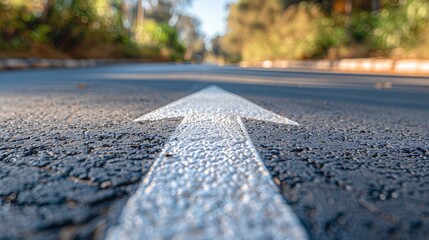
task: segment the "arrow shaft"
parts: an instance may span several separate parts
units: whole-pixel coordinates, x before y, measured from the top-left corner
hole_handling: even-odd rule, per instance
[[[285,203],[278,191],[252,143],[240,118],[233,116],[226,116],[206,114],[185,117],[165,147],[136,193],[129,200],[120,218],[119,225],[111,229],[108,234],[108,239],[139,239],[168,238],[175,237],[182,239],[307,239],[306,234],[296,217]]]

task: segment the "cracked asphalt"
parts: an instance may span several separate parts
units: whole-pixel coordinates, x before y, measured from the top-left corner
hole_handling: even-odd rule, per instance
[[[165,143],[181,121],[177,119],[140,123],[132,122],[141,115],[213,84],[243,97],[263,107],[301,123],[296,127],[251,120],[245,121],[250,137],[287,202],[301,221],[312,239],[426,239],[429,233],[429,78],[373,75],[360,75],[317,72],[259,70],[201,65],[151,64],[140,65],[134,64],[70,70],[57,69],[0,72],[0,220],[0,239],[103,239],[107,228],[115,224],[122,208],[129,196],[135,191]]]

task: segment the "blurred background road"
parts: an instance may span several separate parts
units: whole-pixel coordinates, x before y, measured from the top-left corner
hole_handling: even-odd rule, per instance
[[[429,183],[426,179],[429,175],[429,79],[422,77],[270,70],[185,64],[129,64],[77,69],[28,70],[0,72],[0,220],[0,239],[22,238],[37,239],[70,239],[103,238],[107,228],[115,223],[126,200],[135,191],[165,143],[179,123],[180,119],[138,123],[132,121],[139,116],[211,85],[216,85],[241,96],[269,110],[298,122],[301,126],[289,126],[253,120],[244,121],[249,134],[263,161],[286,200],[313,239],[425,239],[429,233]]]

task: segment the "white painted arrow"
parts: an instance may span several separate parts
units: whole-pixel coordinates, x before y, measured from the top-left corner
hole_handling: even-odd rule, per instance
[[[252,143],[242,122],[241,117],[296,125],[297,123],[260,107],[238,96],[212,86],[159,109],[141,117],[135,121],[155,120],[174,117],[184,117],[184,119],[166,145],[136,193],[129,199],[119,219],[119,224],[108,231],[107,239],[308,239],[307,235],[300,223],[280,194]]]

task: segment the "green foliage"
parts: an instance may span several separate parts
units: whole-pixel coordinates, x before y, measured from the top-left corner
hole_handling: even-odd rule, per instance
[[[326,57],[329,51],[329,56],[336,57],[392,56],[399,57],[429,57],[429,0],[393,0],[373,2],[357,0],[351,1],[353,5],[353,11],[348,14],[345,9],[341,9],[341,4],[332,5],[333,1],[296,1],[274,0],[270,1],[254,0],[241,0],[231,6],[228,21],[228,32],[222,40],[217,42],[216,52],[222,56],[227,56],[226,60],[238,60],[255,61],[285,59],[302,59]]]
[[[227,54],[227,58],[232,61],[236,61],[240,60],[240,55],[244,49],[245,45],[249,45],[249,41],[256,42],[258,39],[251,39],[266,35],[273,25],[280,20],[283,9],[281,2],[276,0],[271,1],[261,0],[241,0],[236,3],[231,5],[230,12],[228,19],[228,33],[222,41],[222,47]]]
[[[0,33],[0,48],[4,48],[9,47],[14,49],[19,48],[28,48],[30,39],[29,33],[27,30],[27,26],[31,25],[35,22],[35,17],[28,11],[27,7],[23,5],[19,6],[12,10],[12,6],[4,3],[0,2],[0,15],[2,16],[0,19],[0,27],[2,30]],[[16,19],[21,19],[21,21],[16,21]]]
[[[345,39],[345,32],[344,28],[335,26],[335,22],[332,19],[326,18],[322,9],[318,4],[312,3],[302,2],[288,8],[285,12],[281,20],[274,25],[266,35],[262,36],[255,36],[246,43],[243,48],[243,59],[249,61],[255,61],[283,59],[304,59],[316,57],[321,55],[330,47],[337,46],[343,43]]]
[[[427,27],[421,32],[423,32],[422,36],[422,40],[420,44],[419,44],[414,48],[413,48],[411,52],[414,56],[413,57],[429,59],[429,26],[425,26]]]
[[[177,30],[167,24],[163,23],[158,23],[152,20],[146,20],[140,29],[136,29],[136,37],[137,43],[149,49],[159,49],[159,53],[166,55],[170,55],[172,59],[179,59],[184,55],[185,47],[179,42]]]
[[[45,43],[49,43],[50,39],[49,40],[48,35],[51,31],[51,27],[48,25],[39,25],[32,31],[31,32],[31,39],[35,42]]]
[[[423,30],[427,27],[429,19],[429,2],[426,0],[408,0],[402,5],[395,5],[382,10],[379,17],[378,16],[376,26],[373,31],[375,46],[379,49],[386,51],[390,51],[396,48],[410,49],[417,45],[421,42]]]
[[[373,13],[365,11],[361,11],[363,12],[359,12],[353,13],[351,20],[351,38],[357,42],[362,43],[372,36],[371,34],[372,28],[373,30],[375,26],[377,21],[377,15]]]
[[[142,57],[163,60],[167,59],[174,60],[182,58],[185,50],[183,45],[179,43],[177,30],[165,23],[160,23],[150,20],[146,20],[144,26],[138,31],[140,37],[133,36],[131,29],[126,27],[124,23],[129,16],[124,16],[126,7],[124,0],[35,0],[31,1],[19,0],[0,0],[0,48],[1,56],[6,56],[5,53],[10,52],[12,56],[51,57],[105,58],[116,57]]]
[[[102,15],[97,13],[96,4],[97,6],[98,1],[75,0],[71,1],[65,0],[55,0],[45,22],[53,30],[48,33],[48,36],[54,46],[63,51],[72,53],[82,47],[82,43],[89,43],[93,44],[99,42],[112,42],[112,40],[107,29],[108,21],[102,17]]]

